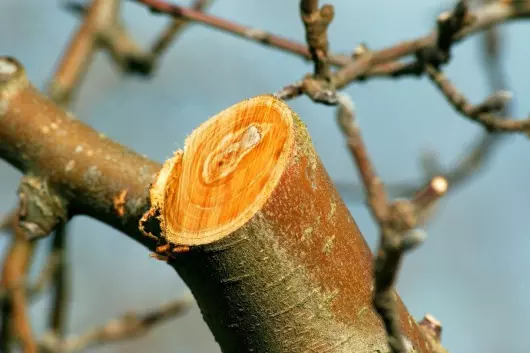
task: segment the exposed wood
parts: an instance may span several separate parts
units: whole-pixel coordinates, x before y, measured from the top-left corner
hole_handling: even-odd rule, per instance
[[[372,310],[371,287],[372,279],[370,251],[349,212],[334,188],[315,151],[305,126],[285,103],[271,96],[259,96],[234,105],[208,121],[193,132],[186,142],[184,151],[177,151],[174,158],[166,162],[151,191],[153,207],[147,215],[148,221],[159,220],[163,239],[173,245],[192,245],[189,253],[173,254],[170,264],[177,268],[199,302],[204,318],[225,352],[244,352],[251,348],[258,352],[386,352],[386,335],[378,317]],[[415,322],[400,302],[399,307],[406,341],[420,352],[433,352],[430,343],[426,343]]]
[[[219,239],[243,226],[265,203],[278,182],[293,147],[292,121],[288,107],[283,103],[268,96],[263,96],[236,105],[222,112],[199,127],[186,141],[185,154],[178,150],[174,158],[166,163],[151,193],[152,200],[157,200],[156,206],[161,214],[162,230],[169,243],[181,245],[193,245],[206,244]]]

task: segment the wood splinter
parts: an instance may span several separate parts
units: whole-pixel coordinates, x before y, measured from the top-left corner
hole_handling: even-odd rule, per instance
[[[204,318],[225,352],[240,352],[252,347],[258,352],[349,352],[386,351],[386,334],[379,318],[372,309],[372,261],[370,251],[347,208],[340,198],[315,151],[306,128],[299,118],[284,102],[269,95],[263,95],[237,103],[205,122],[188,137],[184,147],[167,160],[150,188],[151,208],[139,223],[144,233],[160,240],[154,257],[168,261],[176,268],[197,299]],[[399,300],[398,309],[407,346],[416,352],[431,353],[433,348],[425,343],[420,330]],[[189,247],[193,249],[185,254],[175,254]]]

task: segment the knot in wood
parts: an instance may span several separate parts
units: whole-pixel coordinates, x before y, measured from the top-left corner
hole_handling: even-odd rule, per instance
[[[55,189],[50,186],[48,182],[38,177],[30,176],[26,176],[22,178],[18,193],[20,201],[19,214],[19,225],[24,231],[27,238],[32,240],[47,236],[58,224],[66,221],[67,217],[67,203],[63,197],[57,193]]]
[[[247,128],[243,128],[233,132],[228,133],[217,148],[209,154],[204,162],[202,176],[205,184],[212,184],[226,178],[235,171],[242,159],[253,149],[258,145],[261,140],[265,126],[260,129],[256,125],[252,125]]]

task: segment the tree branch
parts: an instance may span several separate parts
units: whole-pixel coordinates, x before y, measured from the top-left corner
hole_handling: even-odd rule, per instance
[[[81,122],[73,119],[73,115],[62,110],[51,101],[42,95],[28,82],[23,69],[14,59],[0,57],[0,67],[4,68],[4,74],[0,76],[0,101],[2,105],[0,124],[0,156],[25,173],[37,172],[44,177],[59,190],[70,203],[70,213],[75,214],[86,214],[102,220],[154,249],[154,243],[142,235],[138,229],[137,222],[148,207],[148,195],[146,187],[159,169],[160,165],[131,151],[100,134]],[[127,189],[123,215],[114,209],[114,198]],[[33,141],[40,141],[39,146],[35,145]],[[38,112],[39,121],[34,119]],[[5,67],[14,68],[8,71]]]
[[[394,288],[400,264],[403,254],[419,245],[425,239],[425,233],[414,229],[419,225],[423,214],[446,192],[448,187],[447,180],[442,177],[434,177],[429,184],[419,189],[411,200],[400,200],[389,202],[385,187],[377,175],[369,158],[368,153],[361,136],[360,129],[355,120],[354,105],[346,94],[338,94],[339,106],[337,112],[339,125],[346,137],[349,149],[357,165],[357,169],[364,184],[369,208],[380,228],[380,239],[374,262],[374,278],[373,305],[383,322],[388,336],[388,344],[392,353],[407,353],[410,349],[403,337],[399,321],[396,293]]]
[[[434,47],[438,40],[438,32],[435,31],[427,35],[413,40],[405,41],[393,46],[380,50],[369,52],[369,54],[360,56],[358,59],[346,65],[334,73],[333,78],[335,84],[337,88],[341,88],[356,80],[362,79],[367,77],[370,71],[383,64],[387,63],[391,63],[403,57],[413,55],[427,48]],[[489,3],[484,5],[472,12],[473,22],[463,28],[454,35],[452,39],[453,44],[465,39],[469,36],[497,25],[506,22],[530,17],[530,3],[526,3],[520,6],[515,6],[498,2]]]
[[[48,90],[50,98],[59,104],[68,105],[70,99],[79,83],[87,72],[95,52],[100,49],[106,49],[111,55],[117,65],[124,71],[145,74],[150,73],[153,66],[153,57],[148,53],[140,49],[121,24],[119,18],[120,4],[121,0],[92,0],[91,4],[84,10],[79,12],[82,17],[82,22],[67,47],[49,84]]]
[[[37,296],[43,292],[47,285],[51,283],[53,279],[59,264],[59,259],[56,253],[50,253],[46,263],[40,272],[34,283],[19,283],[18,286],[24,287],[27,293],[26,292],[27,301],[30,302],[34,300]],[[2,302],[7,298],[9,294],[9,290],[0,286],[0,302]]]
[[[154,12],[167,14],[175,18],[200,23],[213,28],[247,39],[269,46],[277,48],[300,56],[308,60],[312,58],[310,52],[306,46],[300,43],[269,33],[260,29],[249,27],[226,20],[194,9],[172,4],[162,0],[131,0],[144,5]],[[330,55],[329,60],[330,64],[340,66],[345,64],[349,61],[349,57],[338,55]]]
[[[90,330],[85,333],[75,337],[68,338],[63,340],[53,332],[46,333],[38,345],[45,353],[72,353],[108,343],[140,337],[148,333],[153,327],[173,318],[183,315],[190,307],[194,299],[190,296],[183,299],[176,300],[165,304],[146,313],[142,314],[137,314],[133,312],[128,313],[119,318],[109,322],[101,327]]]
[[[15,232],[14,239],[3,264],[2,285],[7,291],[7,297],[4,301],[3,306],[4,310],[2,320],[2,331],[4,331],[0,336],[2,339],[4,347],[0,346],[7,351],[11,351],[10,345],[13,337],[20,340],[23,351],[27,353],[36,353],[37,351],[28,314],[26,299],[26,292],[23,286],[31,259],[31,255],[33,251],[33,246],[27,238],[23,231],[19,226],[19,221],[17,216],[15,227]]]
[[[428,76],[436,85],[450,104],[465,117],[482,125],[490,132],[521,132],[526,134],[530,134],[530,118],[522,120],[515,120],[510,118],[497,116],[490,112],[503,110],[506,101],[511,98],[511,94],[501,91],[489,97],[482,103],[476,106],[472,105],[465,97],[446,77],[441,71],[429,65],[426,69]]]
[[[386,336],[377,318],[370,310],[370,253],[351,216],[334,189],[313,148],[304,125],[293,115],[292,129],[282,129],[271,110],[266,114],[235,114],[237,127],[247,126],[251,130],[241,135],[236,134],[239,148],[248,148],[263,139],[277,141],[267,136],[292,136],[300,148],[284,150],[299,152],[280,157],[264,148],[255,149],[260,153],[254,160],[267,162],[275,158],[288,158],[290,167],[278,175],[285,175],[277,188],[280,195],[270,199],[270,215],[266,209],[245,226],[231,234],[225,233],[220,241],[193,247],[187,254],[171,254],[170,265],[177,270],[195,296],[206,321],[224,350],[232,352],[234,347],[289,347],[294,351],[337,349],[353,349],[384,348]],[[138,223],[154,198],[149,199],[148,188],[160,166],[115,143],[74,119],[36,91],[25,78],[22,67],[12,59],[2,58],[0,63],[11,70],[4,70],[0,88],[2,112],[0,123],[0,156],[24,172],[37,171],[67,199],[71,215],[86,214],[117,228],[154,251],[163,240],[155,221],[145,223],[155,236],[144,236],[139,232]],[[403,305],[399,304],[400,318],[408,340],[421,352],[432,353],[420,330],[413,322]],[[219,135],[205,136],[210,149],[225,141],[220,129],[214,129]],[[235,166],[227,155],[220,167],[207,170],[207,178],[216,178],[216,170]],[[183,152],[183,165],[185,169],[189,158],[199,158],[207,149],[203,148],[201,153]],[[229,112],[224,112],[210,121],[210,126],[230,126],[215,122]],[[278,133],[262,134],[261,128],[279,129]],[[265,102],[286,107],[282,103],[267,96]],[[182,184],[184,189],[193,188],[193,179]],[[295,211],[299,205],[314,205],[317,209],[306,208]],[[257,330],[247,330],[262,325],[263,320],[272,323]],[[272,119],[263,126],[253,119]],[[115,209],[116,198],[124,199],[119,209]],[[302,223],[312,224],[312,228],[299,228]],[[360,311],[364,313],[361,327],[358,320]],[[190,137],[188,146],[195,146],[194,137]],[[308,187],[299,193],[291,188]],[[240,104],[254,104],[254,99]],[[290,237],[279,236],[289,231]],[[39,141],[38,149],[31,141]],[[288,326],[295,321],[299,327]],[[304,235],[308,241],[299,241]],[[280,247],[273,245],[285,241]],[[213,158],[218,161],[217,151]],[[323,200],[315,205],[314,200]]]
[[[69,302],[68,264],[67,253],[67,227],[64,223],[59,225],[54,234],[49,256],[56,261],[54,268],[53,275],[52,304],[49,317],[49,328],[57,338],[62,338],[66,330],[67,311]]]
[[[325,5],[320,9],[318,5],[318,0],[300,0],[301,17],[305,27],[306,35],[306,39],[312,59],[315,65],[314,74],[316,78],[321,79],[329,80],[330,70],[328,59],[328,52],[329,46],[327,34],[327,29],[333,18],[334,14],[333,6],[329,5]]]
[[[346,56],[336,55],[328,55],[329,63],[340,68],[332,74],[332,82],[337,89],[342,88],[354,81],[363,80],[374,77],[398,77],[406,75],[418,75],[424,72],[416,62],[401,62],[397,60],[414,55],[420,51],[435,45],[438,39],[438,31],[429,34],[419,38],[402,42],[396,45],[379,50],[366,52],[367,55],[355,55],[353,60]],[[266,32],[261,30],[251,28],[188,8],[177,5],[171,4],[163,0],[132,0],[147,6],[156,13],[164,13],[179,18],[204,24],[210,27],[217,29],[298,55],[306,59],[314,58],[306,46]],[[454,35],[452,39],[453,43],[458,42],[469,36],[492,27],[501,23],[530,17],[530,4],[524,4],[519,6],[498,2],[494,2],[480,7],[472,13],[473,22],[468,24]],[[298,95],[304,93],[298,91]]]
[[[151,51],[153,55],[158,57],[165,52],[171,43],[175,41],[175,40],[182,31],[191,21],[179,18],[173,18],[167,27],[166,27],[155,41],[151,47]],[[195,0],[191,8],[192,9],[199,12],[204,12],[207,7],[214,1],[212,0]]]
[[[66,220],[66,203],[48,183],[44,178],[25,175],[22,179],[19,189],[19,205],[15,223],[15,232],[12,244],[4,260],[1,285],[8,292],[3,305],[3,323],[2,328],[4,332],[0,335],[5,341],[5,349],[9,350],[11,331],[14,337],[20,340],[24,352],[31,353],[36,352],[37,347],[33,337],[27,310],[27,301],[25,284],[27,272],[31,262],[34,245],[33,240],[48,234],[62,221]],[[6,73],[8,63],[0,62],[0,72]],[[3,78],[0,74],[0,84]],[[1,92],[3,96],[6,92]]]
[[[206,318],[220,309],[218,302],[212,303],[204,288],[216,288],[217,292],[230,294],[234,285],[239,286],[237,302],[225,295],[223,308],[235,308],[242,300],[269,302],[269,297],[257,297],[254,288],[270,288],[239,267],[250,258],[256,263],[266,247],[253,248],[244,241],[267,228],[260,236],[269,245],[277,246],[278,235],[288,232],[294,239],[302,233],[302,240],[311,244],[278,246],[288,252],[294,246],[317,257],[320,249],[325,255],[318,263],[328,261],[325,256],[333,252],[332,264],[343,264],[340,247],[349,244],[338,233],[360,238],[355,226],[320,225],[311,215],[322,214],[323,203],[310,210],[296,210],[296,206],[305,202],[293,201],[288,213],[301,212],[295,219],[307,221],[308,228],[292,231],[289,218],[276,222],[275,207],[284,208],[283,202],[271,197],[264,211],[249,221],[249,225],[223,233],[221,243],[197,243],[197,238],[182,239],[182,231],[168,227],[174,220],[164,212],[153,193],[148,198],[146,185],[154,180],[156,191],[168,165],[155,177],[160,165],[140,157],[73,120],[56,106],[42,97],[27,81],[19,64],[7,58],[0,58],[0,141],[0,155],[26,174],[21,185],[21,206],[12,223],[17,231],[12,247],[6,259],[2,283],[8,295],[3,307],[4,324],[0,336],[7,351],[11,332],[8,318],[13,320],[13,334],[21,339],[25,350],[31,352],[36,350],[26,312],[27,291],[24,282],[34,239],[45,236],[70,215],[85,213],[113,225],[157,252],[176,268],[198,297],[205,318],[223,347],[248,347],[250,343],[267,341],[267,347],[283,344],[302,337],[288,333],[274,337],[238,329],[260,323],[263,318],[251,306],[248,318],[241,319],[231,312],[219,323],[222,313]],[[371,77],[427,74],[455,108],[469,118],[482,124],[490,131],[530,131],[530,119],[523,121],[501,119],[496,114],[506,108],[506,94],[494,94],[479,105],[471,105],[443,75],[440,66],[449,62],[451,45],[466,36],[497,23],[530,16],[530,2],[485,4],[472,15],[462,0],[454,10],[439,17],[437,33],[376,52],[359,45],[351,59],[328,54],[327,28],[333,16],[333,8],[327,5],[319,9],[317,0],[301,0],[300,6],[308,47],[273,35],[229,22],[200,12],[206,1],[199,1],[190,9],[155,0],[136,0],[155,10],[171,14],[175,18],[155,43],[151,54],[140,50],[118,20],[118,1],[95,0],[84,13],[85,19],[62,62],[50,87],[51,98],[65,104],[77,82],[85,73],[95,48],[106,48],[121,68],[143,73],[150,72],[155,57],[163,52],[186,22],[196,21],[312,59],[315,65],[314,75],[289,86],[277,93],[277,97],[288,99],[304,93],[316,101],[339,106],[339,120],[365,186],[370,208],[381,229],[380,245],[375,259],[373,303],[384,324],[392,352],[406,352],[412,342],[420,351],[428,351],[417,326],[402,334],[402,322],[407,315],[393,290],[402,255],[422,241],[425,236],[415,230],[423,215],[447,190],[447,179],[434,178],[410,199],[391,202],[372,165],[355,121],[352,102],[334,90],[354,81]],[[319,278],[322,274],[296,252],[288,258],[299,266],[291,268],[276,249],[265,253],[274,263],[261,276],[269,279],[292,268],[306,270],[316,282],[306,282],[303,275],[292,275],[310,297],[282,296],[280,305],[257,305],[269,309],[268,319],[291,322],[304,316],[306,306],[312,314],[330,302],[341,303],[347,287],[328,288],[336,279]],[[69,341],[62,341],[65,290],[64,281],[64,227],[54,237],[52,256],[60,259],[55,276],[56,289],[50,325],[55,349],[59,351],[77,350],[94,343],[138,335],[152,320],[157,321],[163,313],[123,320]],[[300,159],[308,161],[305,172],[312,186],[326,181],[326,175],[304,134],[306,130],[296,120],[295,139],[301,153],[285,173],[278,189],[291,193],[291,179],[302,185],[297,175]],[[339,335],[334,321],[323,321],[321,327],[303,327],[302,333],[315,333],[320,340],[304,342],[305,348],[320,350],[362,346],[353,335],[341,335],[352,330],[349,326]],[[333,202],[328,218],[346,217],[343,205],[333,196],[334,188],[326,186],[326,195],[313,195],[312,200],[325,198]],[[246,131],[235,145],[238,153],[250,143],[258,143],[267,134],[252,124],[257,133]],[[171,183],[182,183],[179,168],[184,167],[193,147],[187,146],[189,152],[180,151],[168,166],[178,180]],[[427,317],[421,323],[422,329],[438,341],[441,329],[437,320]],[[148,216],[142,227],[148,230],[148,237],[141,236],[137,225],[140,215]],[[355,306],[332,313],[345,319],[359,308]],[[187,186],[182,187],[165,202],[180,200]],[[219,259],[226,267],[221,274],[215,274],[215,265]],[[196,278],[196,272],[215,275],[206,281]],[[29,124],[35,112],[43,113],[38,123]],[[235,241],[245,256],[230,251]],[[285,292],[284,278],[272,282]],[[401,62],[401,57],[416,54],[416,60]],[[189,255],[180,255],[182,247],[193,247]],[[319,242],[323,233],[329,235],[321,248]],[[224,156],[216,169],[222,167],[230,158]],[[337,336],[331,336],[325,327],[333,327]],[[223,325],[229,321],[234,323],[228,332]],[[31,141],[42,141],[39,151]],[[330,65],[342,66],[331,74]],[[51,144],[58,139],[64,142],[59,147]],[[42,209],[52,209],[51,216],[43,213]]]
[[[448,192],[454,192],[461,186],[470,181],[471,177],[476,175],[479,171],[484,170],[484,166],[495,150],[503,135],[484,132],[481,137],[474,141],[463,152],[463,156],[458,159],[453,166],[446,168],[442,167],[435,153],[423,153],[421,157],[421,164],[425,175],[420,185],[426,184],[431,179],[437,175],[443,175],[451,186]],[[502,70],[500,56],[503,39],[495,28],[490,28],[484,33],[482,42],[485,68],[491,91],[506,92],[506,84]],[[407,198],[411,198],[418,188],[417,183],[392,183],[386,187],[392,195]],[[362,186],[347,182],[343,183],[338,182],[337,186],[345,197],[350,197],[359,202],[362,198]],[[493,107],[485,110],[498,112],[500,120],[509,109],[508,94],[498,95],[494,93]],[[360,56],[368,49],[360,48]],[[480,3],[489,3],[496,2],[487,0]],[[487,107],[489,103],[481,106]],[[488,98],[485,103],[489,102]]]

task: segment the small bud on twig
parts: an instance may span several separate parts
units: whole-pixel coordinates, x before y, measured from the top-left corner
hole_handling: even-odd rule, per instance
[[[427,332],[429,332],[436,341],[440,342],[441,338],[442,326],[441,322],[436,319],[435,317],[430,314],[427,313],[423,319],[419,323],[420,326],[424,328]]]

